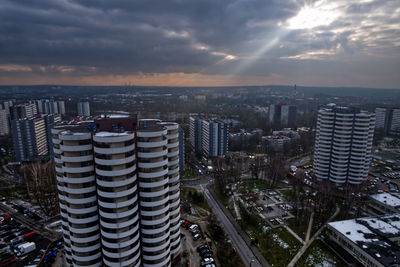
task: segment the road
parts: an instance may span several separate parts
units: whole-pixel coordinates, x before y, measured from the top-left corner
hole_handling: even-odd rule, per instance
[[[28,217],[27,217],[2,203],[0,203],[0,210],[4,212],[7,215],[29,228],[39,233],[43,236],[52,241],[58,240],[61,236],[61,233],[55,233],[43,228],[41,224],[33,221],[34,220]]]
[[[239,234],[222,210],[218,205],[216,201],[210,193],[207,187],[200,185],[200,187],[206,199],[214,214],[220,222],[222,227],[231,240],[233,245],[245,264],[246,266],[253,267],[260,267],[262,266],[255,256],[252,251],[243,239]]]

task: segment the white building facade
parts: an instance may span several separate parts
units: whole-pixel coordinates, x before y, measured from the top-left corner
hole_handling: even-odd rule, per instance
[[[135,119],[125,116],[115,117],[107,122],[113,125],[120,125],[124,130],[112,131],[108,126],[97,121],[53,128],[53,138],[63,226],[67,266],[172,266],[172,262],[180,253],[180,231],[179,227],[180,213],[178,123],[163,123],[152,120],[148,127],[137,127],[138,123]],[[74,206],[74,211],[68,209],[77,202],[83,204]],[[95,130],[87,130],[95,125]],[[80,214],[76,219],[74,214]]]
[[[375,114],[355,109],[340,107],[320,109],[318,115],[314,157],[314,172],[316,177],[321,180],[325,180],[340,184],[348,183],[353,184],[360,184],[367,179],[369,165],[371,158],[371,153],[375,121]]]

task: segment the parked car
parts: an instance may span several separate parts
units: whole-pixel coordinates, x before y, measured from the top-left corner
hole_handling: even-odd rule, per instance
[[[202,238],[202,235],[200,233],[196,233],[196,235],[195,233],[193,237],[194,241],[196,241],[201,238]]]

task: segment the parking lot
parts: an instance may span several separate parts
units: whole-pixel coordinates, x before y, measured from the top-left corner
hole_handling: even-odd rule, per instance
[[[186,220],[181,220],[181,231],[184,236],[183,240],[184,244],[184,248],[189,254],[189,259],[188,266],[214,267],[216,266],[214,254],[212,250],[208,244],[207,245],[206,239],[201,228],[198,224],[193,223]]]
[[[6,214],[0,214],[0,259],[2,266],[27,266],[31,267],[36,266],[41,262],[40,266],[51,266],[59,250],[62,246],[62,242],[52,242],[27,226],[19,222]]]

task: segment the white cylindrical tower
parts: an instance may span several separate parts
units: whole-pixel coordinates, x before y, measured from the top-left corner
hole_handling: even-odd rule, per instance
[[[152,126],[147,128],[139,129],[137,133],[138,165],[138,172],[140,192],[140,207],[141,229],[142,252],[143,266],[170,266],[171,261],[170,246],[170,220],[169,188],[168,169],[167,128],[160,126]]]
[[[63,175],[62,180],[64,185],[59,187],[60,193],[60,208],[67,212],[69,235],[70,244],[72,261],[72,266],[102,266],[100,237],[98,221],[97,199],[93,157],[91,136],[91,132],[74,132],[67,130],[58,132],[58,139],[60,140],[59,151],[54,152],[61,152],[62,171]],[[67,252],[67,261],[68,259],[68,250]]]
[[[179,125],[176,123],[164,122],[159,124],[167,128],[167,138],[168,142],[167,146],[168,150],[168,167],[169,189],[170,220],[170,238],[171,254],[172,258],[178,255],[180,251],[180,227],[179,223],[180,219],[180,191],[179,184],[180,186],[179,173]]]
[[[135,137],[134,133],[124,132],[125,133],[104,132],[100,132],[93,135],[96,169],[96,176],[102,243],[103,261],[105,266],[140,266],[140,249],[139,220],[136,169]]]
[[[371,157],[372,142],[375,118],[374,114],[356,109],[340,107],[342,108],[325,108],[320,110],[318,116],[314,160],[314,172],[316,177],[321,180],[327,180],[339,184],[347,183],[354,184],[361,184],[367,177],[369,164]]]

